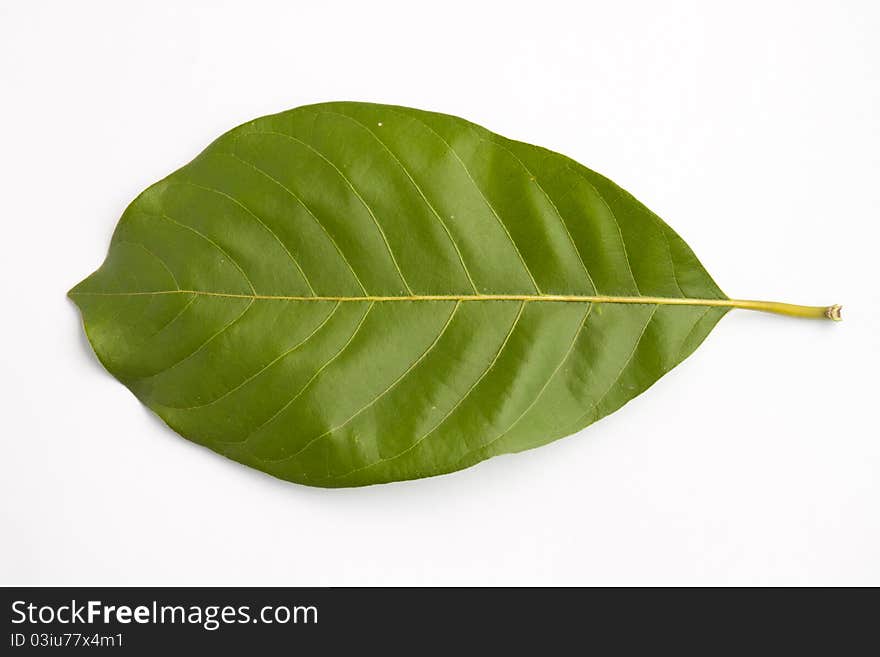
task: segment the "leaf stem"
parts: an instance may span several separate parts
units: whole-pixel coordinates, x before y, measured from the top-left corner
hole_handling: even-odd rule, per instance
[[[817,319],[829,319],[837,322],[842,320],[841,312],[842,306],[838,304],[830,306],[806,306],[779,302],[752,300],[742,300],[730,299],[729,303],[730,307],[760,311],[794,317]]]

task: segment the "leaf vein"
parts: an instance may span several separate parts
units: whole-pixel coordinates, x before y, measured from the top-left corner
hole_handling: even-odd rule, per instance
[[[623,253],[626,266],[638,295],[642,295],[638,286],[627,250],[626,244],[620,224],[615,213],[603,195],[589,178],[581,172],[579,172],[569,166],[570,169],[591,188],[598,198],[608,211],[615,225],[620,238]]]
[[[399,277],[409,293],[413,293],[398,263],[385,232],[381,226],[373,210],[357,190],[352,182],[338,166],[312,145],[290,134],[274,131],[260,131],[260,134],[280,136],[304,145],[330,165],[344,181],[367,211],[379,232]]]
[[[210,244],[228,259],[233,266],[235,266],[246,280],[254,295],[257,294],[255,286],[247,274],[238,262],[229,253],[213,240],[196,229],[171,217],[167,214],[163,212],[161,213],[145,213],[154,216],[160,217],[194,233],[199,236]]]
[[[376,403],[401,382],[419,363],[423,361],[436,346],[448,329],[462,302],[457,301],[443,326],[429,346],[397,378],[369,402],[340,424],[309,440],[293,454],[270,462],[278,462],[291,460],[303,452],[319,440],[328,436],[347,425],[358,416]]]
[[[407,177],[424,202],[440,223],[457,255],[462,268],[469,281],[474,292],[479,293],[476,285],[465,263],[463,255],[448,226],[434,206],[427,197],[424,191],[414,178],[410,170],[381,138],[365,123],[351,116],[337,112],[325,112],[320,113],[343,117],[348,119],[362,127],[387,151]]]
[[[485,138],[479,137],[483,142],[497,146],[511,155],[517,162],[530,178],[534,181],[544,197],[548,201],[566,234],[575,253],[593,290],[594,294],[599,292],[586,264],[569,228],[567,223],[563,217],[556,204],[541,183],[536,174],[534,174],[516,154],[501,143],[487,140]]]
[[[697,318],[683,340],[682,341],[681,346],[678,352],[677,359],[680,363],[682,359],[682,353],[689,340],[703,319],[710,311],[713,307],[707,307]]]
[[[324,370],[338,358],[347,348],[356,337],[375,304],[371,302],[367,310],[361,318],[354,330],[345,343],[337,352],[314,372],[314,373],[298,391],[281,407],[270,417],[247,434],[243,439],[229,443],[241,443],[248,444],[252,437],[276,418],[294,403],[309,387],[321,374]]]
[[[413,444],[401,451],[389,457],[380,459],[361,467],[333,477],[333,479],[340,479],[375,466],[401,457],[415,449],[441,426],[464,402],[494,367],[510,339],[521,317],[527,302],[523,301],[520,305],[517,313],[503,341],[489,364],[463,395],[443,417],[430,429],[416,440]]]
[[[338,300],[329,313],[306,337],[296,344],[283,352],[271,361],[251,375],[218,397],[206,403],[187,407],[166,406],[166,408],[172,408],[176,410],[187,411],[208,407],[217,403],[235,392],[257,377],[274,364],[298,349],[305,344],[329,322],[340,306]]]
[[[663,237],[663,239],[669,259],[671,270],[675,284],[683,298],[686,296],[679,282],[676,270],[676,266],[672,254],[671,248],[668,237],[660,218],[652,213],[649,213]]]
[[[593,309],[593,304],[590,304],[575,333],[563,357],[541,388],[533,400],[512,423],[500,434],[486,444],[468,452],[465,456],[460,459],[458,463],[464,462],[472,454],[482,450],[486,450],[510,433],[538,402],[563,366],[573,352],[578,339]]]
[[[151,334],[150,337],[154,337],[166,329],[176,321],[193,303],[199,296],[193,293],[188,301],[171,319],[166,322],[158,329]]]
[[[160,257],[140,242],[136,242],[124,240],[118,240],[116,244],[129,244],[134,246],[138,246],[160,263],[160,264],[167,272],[171,277],[177,290],[181,290],[179,283],[176,277],[165,261],[165,260]]]
[[[592,404],[588,410],[584,413],[574,422],[569,426],[577,426],[586,417],[595,411],[598,413],[598,409],[601,404],[614,387],[619,384],[620,379],[628,366],[632,361],[645,334],[659,307],[655,305],[633,346],[632,350],[617,374],[602,395]]]
[[[140,381],[144,381],[152,379],[177,367],[184,362],[197,354],[216,338],[217,338],[244,316],[252,306],[255,300],[253,299],[248,302],[243,311],[220,329],[209,337],[192,351],[182,358],[152,374],[144,377],[140,377],[134,380]]]
[[[188,181],[178,182],[173,184],[189,186],[217,194],[229,200],[237,205],[256,220],[264,229],[270,233],[279,245],[283,248],[301,276],[312,295],[316,295],[315,291],[303,269],[298,261],[293,255],[286,245],[275,232],[250,209],[242,202],[230,194],[218,189],[208,186],[198,184]]]
[[[250,167],[263,176],[278,186],[293,198],[299,204],[321,229],[334,248],[341,259],[346,265],[351,272],[357,283],[366,296],[367,291],[352,265],[326,227],[303,200],[289,188],[269,173],[257,165],[241,157],[234,153],[225,153],[245,165]]]
[[[536,291],[540,294],[542,292],[533,274],[527,264],[518,246],[512,236],[507,226],[499,215],[494,206],[477,183],[468,167],[458,153],[445,138],[426,122],[416,116],[409,117],[422,125],[435,135],[445,144],[449,151],[462,167],[474,188],[479,194],[504,231],[512,245],[526,273],[529,277]],[[392,109],[389,110],[402,116],[406,116]]]

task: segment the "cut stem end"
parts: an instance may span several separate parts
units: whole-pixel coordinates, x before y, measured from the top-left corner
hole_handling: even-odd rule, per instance
[[[836,321],[842,321],[841,310],[842,312],[842,305],[836,304],[827,308],[825,312],[825,316],[829,319]]]

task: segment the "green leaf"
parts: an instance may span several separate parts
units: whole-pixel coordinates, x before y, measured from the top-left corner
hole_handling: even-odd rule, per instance
[[[284,479],[315,486],[355,486],[435,475],[464,468],[495,455],[529,449],[578,431],[636,397],[692,352],[731,306],[760,307],[763,302],[729,302],[685,243],[670,227],[613,182],[560,154],[502,137],[456,117],[393,106],[343,102],[303,107],[255,120],[224,134],[192,162],[144,191],[122,214],[104,264],[69,293],[81,310],[87,335],[102,364],[179,434],[229,457]],[[828,310],[790,306],[789,314],[815,315]]]

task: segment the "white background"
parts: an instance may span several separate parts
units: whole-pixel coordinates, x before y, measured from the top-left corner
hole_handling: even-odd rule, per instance
[[[880,584],[880,438],[877,387],[880,350],[880,300],[877,262],[880,214],[880,5],[876,2],[433,2],[56,2],[7,0],[0,5],[0,291],[3,301],[0,329],[0,584],[249,584],[254,585],[587,584]],[[518,456],[498,458],[451,476],[361,489],[323,490],[288,484],[224,459],[175,435],[102,369],[89,348],[66,291],[100,264],[123,207],[144,187],[186,162],[223,131],[254,117],[307,103],[339,99],[391,102],[462,115],[502,134],[562,151],[625,186],[681,233],[729,295],[844,306],[844,323],[809,322],[740,311],[730,313],[694,356],[626,408],[573,437]]]

